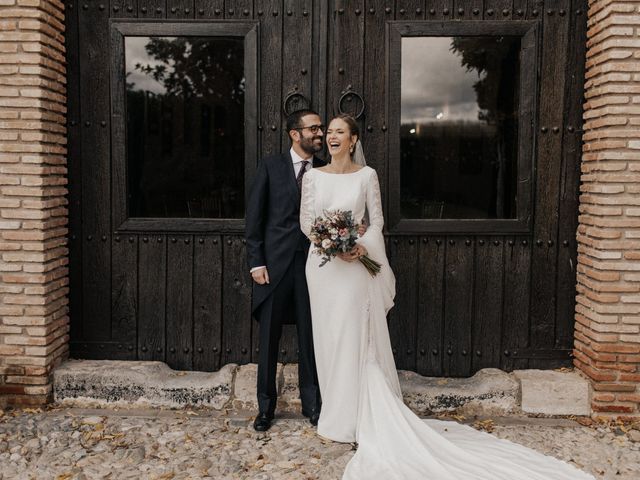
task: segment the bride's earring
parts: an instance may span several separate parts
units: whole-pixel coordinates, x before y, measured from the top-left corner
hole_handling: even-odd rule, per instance
[[[354,146],[352,145],[350,145],[350,153],[353,153],[354,149]]]

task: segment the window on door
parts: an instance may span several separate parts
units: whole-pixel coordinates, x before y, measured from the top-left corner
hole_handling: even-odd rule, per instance
[[[128,195],[130,217],[242,218],[244,214],[244,98],[243,39],[230,37],[125,37]]]
[[[513,28],[498,24],[477,26],[481,31],[470,32],[470,27],[450,24],[436,26],[417,23],[399,26],[392,34],[390,45],[391,53],[396,59],[391,65],[392,112],[395,112],[395,142],[390,142],[390,180],[395,186],[390,193],[390,214],[397,229],[413,231],[454,230],[474,232],[480,230],[517,231],[527,227],[530,205],[531,162],[533,143],[532,116],[536,87],[529,76],[535,78],[535,26],[529,25]]]
[[[115,82],[114,111],[121,113],[114,120],[120,127],[115,129],[114,146],[115,168],[120,169],[125,179],[124,198],[118,197],[124,230],[128,227],[143,228],[146,224],[156,229],[216,229],[216,221],[240,223],[245,215],[245,188],[254,158],[255,141],[251,140],[255,127],[250,132],[246,126],[255,115],[255,43],[247,40],[255,31],[252,23],[221,27],[209,24],[126,23],[115,25],[113,33],[121,49],[115,49],[116,72],[121,72],[124,81]]]

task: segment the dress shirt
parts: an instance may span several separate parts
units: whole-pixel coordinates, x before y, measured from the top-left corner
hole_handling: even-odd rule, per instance
[[[292,146],[290,150],[290,154],[293,162],[294,170],[295,177],[297,178],[301,168],[303,161],[308,161],[307,168],[307,172],[312,166],[312,156],[305,158],[300,157],[295,151]]]

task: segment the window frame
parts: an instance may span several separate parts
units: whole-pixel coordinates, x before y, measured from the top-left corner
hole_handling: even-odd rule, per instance
[[[195,218],[133,217],[129,215],[126,129],[125,52],[125,36],[147,36],[180,37],[186,36],[209,37],[223,36],[244,38],[244,50],[245,97],[244,102],[244,178],[245,200],[255,171],[258,145],[257,123],[258,107],[258,57],[259,21],[177,21],[127,20],[110,20],[111,112],[112,190],[113,223],[115,232],[200,232],[231,233],[244,232],[245,218]]]
[[[527,233],[531,232],[535,151],[536,147],[535,137],[537,117],[539,38],[538,22],[534,21],[435,22],[407,22],[389,21],[387,25],[387,47],[386,51],[387,77],[386,89],[388,93],[387,116],[389,120],[388,163],[388,192],[389,232],[399,234],[434,233],[500,233]],[[517,217],[513,219],[412,219],[402,218],[401,209],[400,173],[401,157],[400,135],[401,119],[401,57],[402,39],[406,37],[497,36],[503,35],[521,36],[519,101],[518,110],[518,144],[516,209]]]

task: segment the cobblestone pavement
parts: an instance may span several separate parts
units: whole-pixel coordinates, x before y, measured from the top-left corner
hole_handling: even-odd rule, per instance
[[[249,413],[238,412],[222,415],[200,410],[184,411],[141,410],[26,409],[21,411],[5,412],[0,418],[0,479],[55,479],[59,480],[114,479],[338,479],[353,453],[352,445],[322,440],[307,420],[294,416],[278,418],[269,432],[261,434],[251,428]],[[495,435],[517,442],[566,461],[570,461],[599,478],[629,480],[640,478],[640,432],[621,425],[594,425],[587,427],[570,420],[552,419],[503,418],[475,421],[475,427],[491,431]]]

